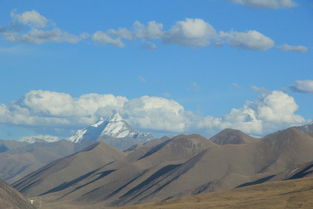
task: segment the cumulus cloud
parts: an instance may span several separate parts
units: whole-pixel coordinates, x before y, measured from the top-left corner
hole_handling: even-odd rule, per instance
[[[36,27],[41,28],[46,26],[48,22],[48,19],[42,15],[38,12],[34,10],[30,11],[27,11],[23,13],[19,14],[16,14],[15,11],[11,12],[11,17],[15,20],[22,24],[27,25],[34,27]]]
[[[161,39],[163,36],[163,24],[159,23],[158,23],[155,21],[151,21],[146,25],[145,25],[138,21],[135,21],[133,25],[134,35],[136,38],[147,39]]]
[[[298,45],[299,46],[294,46],[286,44],[283,45],[279,46],[278,45],[278,49],[282,50],[283,51],[288,51],[303,52],[307,52],[308,50],[308,48],[304,46]]]
[[[257,50],[268,50],[274,46],[274,42],[272,39],[257,31],[253,30],[245,32],[222,32],[218,33],[213,26],[204,20],[199,18],[185,18],[187,19],[177,22],[167,30],[164,30],[163,24],[153,21],[148,22],[146,25],[138,21],[134,22],[132,29],[121,28],[117,29],[110,29],[104,32],[98,31],[92,37],[94,41],[106,44],[111,44],[118,47],[125,47],[123,40],[134,40],[139,39],[143,40],[144,46],[149,49],[154,49],[158,46],[150,40],[158,40],[166,44],[174,44],[178,45],[198,48],[199,47],[205,47],[210,45],[229,44],[230,46],[244,49]]]
[[[231,2],[245,6],[252,8],[261,9],[274,9],[291,8],[297,6],[297,4],[293,1],[295,0],[230,0]]]
[[[169,131],[181,132],[186,129],[186,125],[184,115],[184,107],[175,101],[159,97],[144,96],[139,98],[133,99],[126,103],[124,109],[124,113],[128,114],[128,121],[138,127],[147,129]]]
[[[274,45],[274,41],[270,38],[257,31],[253,30],[249,30],[251,31],[243,32],[222,32],[221,31],[220,36],[226,40],[231,46],[239,48],[254,50],[267,50],[273,47]]]
[[[173,44],[192,47],[204,47],[209,45],[216,40],[218,36],[214,28],[208,23],[202,19],[196,18],[186,18],[185,20],[176,22],[176,24],[166,31],[164,28],[163,24],[153,21],[148,22],[146,25],[138,21],[135,21],[131,29],[122,28],[116,29],[110,29],[106,31],[102,32],[99,31],[94,34],[93,40],[103,43],[107,43],[112,44],[118,47],[124,46],[123,40],[133,40],[140,39],[144,41],[143,43],[150,49],[155,49],[156,47],[155,43],[149,42],[152,40],[159,40],[167,44]],[[97,38],[94,36],[100,36]],[[103,39],[101,38],[103,35]]]
[[[313,93],[313,80],[298,80],[295,85],[291,86],[291,88],[293,91],[305,93]]]
[[[16,13],[15,11],[11,12],[12,21],[8,26],[0,28],[0,34],[3,34],[6,41],[11,42],[30,43],[35,44],[39,44],[47,42],[59,42],[76,43],[80,41],[89,37],[88,33],[84,33],[76,35],[63,31],[55,26],[51,27],[49,25],[49,20],[38,12],[34,10],[30,10],[32,11],[27,11],[20,14]]]
[[[240,108],[232,108],[229,113],[220,117],[206,116],[202,116],[185,110],[183,106],[177,102],[167,98],[147,96],[143,96],[138,98],[129,99],[125,97],[106,94],[85,94],[75,98],[70,95],[65,93],[38,90],[34,90],[25,94],[23,98],[9,105],[4,104],[0,104],[0,123],[16,125],[27,127],[37,130],[41,134],[51,133],[51,130],[59,130],[61,129],[69,131],[84,127],[96,122],[99,118],[108,116],[118,111],[130,124],[136,128],[162,132],[171,132],[175,133],[188,132],[198,132],[211,134],[225,128],[234,128],[239,129],[251,134],[262,134],[292,125],[298,125],[307,122],[304,118],[296,114],[298,107],[294,98],[281,91],[270,91],[261,93],[260,97],[255,101],[248,101]]]
[[[56,29],[49,30],[45,30],[33,29],[28,32],[24,34],[11,33],[6,36],[6,40],[10,42],[33,43],[38,44],[40,44],[46,42],[59,42],[76,43],[88,37],[88,35],[87,34],[75,35],[62,31],[61,30],[56,28]]]
[[[263,93],[256,101],[251,101],[247,102],[240,108],[234,108],[227,114],[219,118],[215,118],[210,116],[206,117],[199,121],[198,126],[200,128],[216,128],[220,129],[229,128],[233,128],[242,130],[248,133],[256,134],[260,134],[290,125],[296,125],[301,124],[307,122],[304,118],[296,114],[298,107],[293,97],[292,97],[281,91],[272,91],[267,93]]]
[[[189,47],[197,48],[211,46],[218,46],[228,44],[232,47],[253,50],[268,50],[274,46],[274,41],[269,37],[255,30],[251,30],[244,32],[233,31],[229,32],[218,31],[208,22],[200,18],[189,18],[179,21],[165,29],[164,25],[156,21],[150,21],[146,23],[142,23],[139,21],[135,21],[130,28],[120,27],[116,29],[113,28],[102,31],[97,31],[89,35],[88,33],[74,34],[61,30],[54,24],[49,24],[51,21],[37,11],[33,10],[21,13],[11,12],[12,21],[6,26],[0,26],[0,35],[3,35],[5,40],[9,42],[14,42],[40,44],[47,42],[56,42],[77,43],[85,39],[89,38],[94,41],[106,45],[110,45],[121,48],[125,47],[127,41],[140,40],[143,48],[152,50],[156,49],[158,43],[168,44],[172,44]],[[295,51],[304,52],[309,49],[304,46],[293,46],[285,44],[276,48],[286,51]],[[259,2],[266,2],[268,5],[270,1],[246,0],[233,0],[238,3],[245,4],[263,4]],[[287,5],[291,0],[271,1],[274,5],[283,4]]]
[[[175,101],[163,98],[146,96],[130,100],[124,97],[107,94],[106,95],[96,94],[87,94],[83,95],[74,99],[71,95],[64,93],[38,90],[34,90],[25,94],[23,98],[10,105],[0,105],[0,123],[19,125],[34,127],[42,126],[57,127],[72,127],[72,128],[85,126],[94,123],[101,117],[110,115],[114,112],[119,112],[128,118],[129,122],[141,128],[148,129],[174,131],[182,131],[184,127],[183,107]]]
[[[10,105],[0,105],[0,122],[18,125],[37,126],[49,126],[53,127],[66,126],[80,126],[92,123],[96,121],[100,115],[106,115],[115,111],[119,111],[127,100],[125,97],[114,96],[109,94],[105,95],[93,94],[88,94],[82,95],[78,98],[74,98],[68,94],[56,92],[38,90],[34,90],[25,94],[23,98]]]
[[[114,29],[109,29],[106,34],[110,35],[114,37],[117,37],[122,39],[131,40],[135,39],[135,38],[132,32],[125,28],[120,28],[116,30]]]
[[[121,39],[119,38],[117,38],[115,39],[111,37],[106,33],[99,31],[98,31],[92,35],[92,39],[97,42],[104,44],[110,44],[117,47],[121,48],[125,46]]]
[[[166,32],[164,36],[164,41],[167,43],[172,43],[180,45],[196,47],[203,47],[209,45],[211,40],[216,38],[217,34],[214,28],[208,23],[201,19],[194,19],[188,18],[183,21],[179,21]]]

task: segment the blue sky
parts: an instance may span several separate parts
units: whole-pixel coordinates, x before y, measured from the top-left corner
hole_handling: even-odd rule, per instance
[[[275,130],[293,125],[310,122],[313,117],[313,65],[312,61],[313,35],[313,4],[310,0],[288,1],[277,0],[269,1],[247,0],[142,1],[98,0],[88,2],[80,0],[54,1],[42,1],[2,0],[0,11],[0,108],[0,138],[18,138],[25,135],[49,134],[68,137],[72,131],[95,121],[102,115],[118,111],[136,128],[163,134],[189,133],[194,132],[210,135],[226,127],[241,129],[253,135],[262,135]],[[97,94],[86,102],[95,106],[82,105],[80,98],[91,93]],[[112,98],[100,97],[111,94]],[[66,111],[57,109],[67,106]],[[121,101],[116,98],[123,97]]]

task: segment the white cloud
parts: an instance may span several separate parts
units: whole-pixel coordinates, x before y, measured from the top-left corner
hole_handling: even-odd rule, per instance
[[[256,110],[258,118],[264,121],[267,121],[275,123],[282,123],[293,124],[301,123],[305,121],[301,116],[295,114],[298,108],[298,106],[295,101],[294,98],[281,91],[272,91],[272,92],[264,95],[260,98],[258,102],[253,104]]]
[[[12,13],[11,11],[11,17],[17,21],[22,24],[31,26],[32,27],[36,27],[41,28],[46,26],[48,22],[48,19],[40,14],[40,13],[34,10],[30,11],[23,12],[22,14],[17,14],[13,11]]]
[[[291,87],[291,89],[298,92],[309,93],[313,93],[313,80],[298,80],[295,85]]]
[[[202,47],[210,45],[211,41],[215,39],[217,35],[215,29],[208,23],[201,19],[194,19],[188,18],[183,21],[178,21],[175,25],[170,28],[170,30],[165,33],[163,39],[166,43],[172,43],[185,46],[198,47]]]
[[[115,29],[111,29],[107,31],[107,34],[111,35],[115,37],[128,40],[132,40],[135,39],[135,38],[132,32],[125,28],[120,28],[116,30]]]
[[[88,37],[88,35],[86,34],[75,35],[62,31],[61,30],[56,28],[57,29],[47,30],[31,29],[30,31],[24,34],[13,33],[7,34],[6,39],[7,41],[12,42],[32,43],[39,44],[46,42],[59,42],[76,43]]]
[[[93,40],[103,43],[112,44],[118,47],[124,47],[122,40],[131,40],[142,39],[145,47],[151,49],[155,49],[156,47],[155,43],[149,42],[149,40],[162,40],[164,43],[195,47],[201,47],[208,46],[213,39],[217,38],[217,34],[214,28],[208,23],[201,19],[194,19],[188,18],[182,21],[179,21],[167,31],[163,31],[163,24],[153,21],[148,22],[146,25],[138,21],[135,21],[131,30],[124,28],[116,29],[110,29],[105,32],[101,32],[99,31],[93,35]]]
[[[232,128],[239,129],[248,133],[253,134],[260,134],[267,133],[274,130],[291,125],[296,125],[301,124],[307,122],[304,118],[294,113],[297,111],[298,107],[293,97],[292,97],[281,91],[272,91],[267,93],[263,93],[256,101],[251,102],[247,102],[240,108],[234,108],[227,114],[221,117],[217,118],[212,117],[208,116],[199,121],[198,126],[199,128],[216,129]]]
[[[157,48],[157,42],[161,42],[165,44],[174,44],[184,46],[197,48],[202,47],[222,45],[228,43],[233,47],[254,50],[266,50],[274,46],[274,41],[268,37],[257,31],[253,30],[245,32],[217,32],[213,26],[204,20],[199,18],[187,18],[181,21],[177,21],[174,25],[165,30],[163,24],[155,21],[150,21],[145,24],[138,21],[134,22],[130,29],[123,27],[115,29],[108,29],[104,31],[97,31],[91,35],[83,33],[77,35],[66,32],[58,28],[52,24],[47,24],[51,21],[34,10],[18,14],[12,11],[11,16],[14,21],[5,27],[0,27],[0,34],[4,35],[4,40],[11,42],[29,43],[40,44],[47,42],[56,42],[77,43],[84,39],[90,38],[94,41],[99,43],[112,45],[121,48],[125,47],[124,41],[128,41],[141,40],[143,48],[153,50]],[[290,46],[284,45],[278,48],[282,50],[304,51],[305,49],[301,46]]]
[[[39,135],[35,136],[26,136],[21,138],[20,141],[25,142],[31,143],[42,142],[50,142],[48,143],[56,142],[61,140],[60,138],[56,136],[46,135]]]
[[[182,131],[185,127],[183,114],[184,112],[183,107],[175,101],[163,98],[146,96],[130,100],[124,97],[116,96],[108,94],[107,95],[95,94],[88,94],[82,95],[77,98],[73,98],[70,94],[55,92],[38,90],[34,90],[25,94],[25,96],[17,102],[10,105],[0,105],[0,123],[5,123],[18,125],[40,127],[40,126],[61,127],[79,127],[88,125],[94,122],[102,116],[107,116],[117,111],[127,116],[130,123],[135,125],[140,128],[148,129],[172,131]]]
[[[68,94],[56,92],[37,90],[29,91],[21,100],[10,105],[0,105],[0,123],[6,123],[19,125],[38,126],[50,126],[54,127],[65,126],[73,126],[71,127],[86,125],[95,122],[100,116],[110,114],[114,111],[119,111],[127,100],[127,98],[108,94],[104,95],[96,94],[88,94],[82,95],[78,98],[74,98]]]
[[[295,0],[229,0],[231,1],[238,4],[252,8],[267,9],[274,9],[291,8],[297,6],[297,4],[293,1]]]
[[[59,42],[76,43],[80,41],[89,37],[88,33],[84,33],[76,35],[63,31],[55,26],[51,27],[48,25],[49,20],[38,12],[34,10],[28,11],[17,15],[14,11],[10,13],[14,21],[10,23],[7,27],[0,27],[0,33],[4,35],[5,40],[9,42],[15,42],[26,43],[41,44],[47,42]]]
[[[286,44],[283,45],[279,46],[278,45],[278,49],[282,50],[283,51],[290,51],[303,52],[307,52],[308,50],[308,48],[304,46],[298,45],[299,46],[294,46]]]
[[[110,37],[107,33],[99,31],[98,31],[92,35],[92,39],[97,42],[104,44],[110,44],[115,46],[121,48],[125,46],[121,39],[119,38],[113,39],[115,38]]]
[[[158,97],[145,96],[135,99],[133,99],[126,103],[124,109],[124,113],[128,115],[128,121],[132,124],[138,127],[146,129],[159,130],[166,131],[183,132],[186,128],[186,123],[184,115],[184,108],[178,103],[176,101]]]
[[[161,39],[163,36],[163,24],[159,23],[155,22],[157,21],[152,21],[148,22],[147,26],[138,21],[136,21],[135,23],[134,21],[133,28],[134,34],[136,38],[147,39]]]
[[[236,128],[251,134],[262,134],[292,125],[298,125],[307,122],[304,118],[296,114],[298,107],[294,98],[281,91],[273,91],[261,92],[261,96],[255,101],[248,101],[240,108],[234,108],[227,114],[220,117],[206,116],[201,116],[185,110],[183,106],[176,101],[160,97],[143,96],[138,98],[130,99],[124,97],[107,94],[84,94],[77,98],[65,93],[38,90],[34,90],[27,93],[18,101],[8,105],[0,104],[0,123],[18,125],[25,127],[29,127],[35,130],[41,130],[40,134],[47,133],[46,131],[51,134],[51,130],[67,130],[69,135],[70,130],[84,127],[95,122],[101,117],[105,117],[115,112],[121,113],[130,124],[136,128],[167,132],[174,132],[178,133],[185,132],[203,132],[211,134],[225,128]]]
[[[254,50],[267,50],[273,47],[274,45],[274,41],[270,38],[257,31],[253,30],[249,30],[251,31],[243,32],[222,32],[221,31],[220,36],[226,40],[231,46],[239,48]]]

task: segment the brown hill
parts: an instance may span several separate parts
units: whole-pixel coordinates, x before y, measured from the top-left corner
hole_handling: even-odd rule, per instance
[[[310,123],[312,124],[308,124],[303,126],[294,127],[308,134],[312,135],[313,133],[313,123]]]
[[[1,140],[0,143],[3,152],[0,152],[0,177],[8,183],[12,183],[17,180],[26,175],[55,160],[66,156],[75,152],[76,148],[74,144],[70,142],[63,140],[58,142],[50,143],[38,143],[30,144],[25,142],[13,141],[14,140],[8,141]]]
[[[246,134],[239,130],[231,129],[224,129],[224,130],[220,132],[211,138],[209,139],[212,141],[217,144],[221,145],[230,144],[244,144],[254,142],[258,140]]]
[[[251,143],[239,145],[227,145],[208,148],[182,164],[173,164],[170,170],[163,173],[160,171],[151,175],[147,181],[139,187],[134,187],[133,190],[120,198],[118,204],[133,203],[144,201],[155,201],[191,194],[200,193],[206,191],[216,191],[233,188],[245,182],[278,173],[307,161],[313,159],[313,139],[302,132],[295,129],[287,129],[266,138],[255,143]],[[169,169],[167,166],[163,169]]]
[[[240,185],[277,174],[313,160],[313,137],[295,128],[290,128],[270,135],[264,138],[242,144],[227,144],[220,146],[198,135],[181,135],[155,144],[151,146],[141,146],[129,151],[126,157],[105,166],[99,166],[82,172],[66,184],[57,184],[53,187],[47,188],[44,184],[39,192],[31,194],[45,194],[41,197],[49,202],[64,201],[70,201],[82,204],[94,204],[98,203],[116,206],[151,201],[157,201],[210,191],[217,191],[234,188]],[[25,194],[36,186],[36,181],[25,178],[22,182]],[[44,170],[36,179],[44,178]]]
[[[7,184],[4,182],[0,180],[0,209],[35,209],[35,207],[31,205],[29,201],[24,198],[19,192],[12,188]]]
[[[64,158],[55,161],[28,175],[13,184],[13,186],[24,194],[30,197],[33,196],[37,196],[48,192],[61,190],[62,188],[67,186],[72,183],[71,181],[91,171],[107,164],[123,158],[124,154],[120,151],[102,142],[97,142],[99,143],[94,144],[80,152],[76,153]]]
[[[112,163],[108,165],[91,170],[88,173],[82,174],[74,179],[68,184],[50,189],[43,192],[51,201],[60,200],[73,200],[87,202],[105,201],[109,203],[115,202],[115,204],[119,204],[118,202],[126,201],[130,196],[135,195],[134,187],[140,188],[152,180],[153,176],[163,175],[176,167],[209,147],[219,147],[207,139],[206,139],[198,135],[182,135],[160,142],[152,143],[152,142],[130,152],[127,157],[122,160]],[[28,182],[26,177],[23,181],[24,187],[27,187],[33,188],[32,181]],[[27,195],[31,195],[19,187],[17,187]],[[117,198],[121,200],[116,202]]]
[[[295,180],[272,182],[242,188],[229,191],[208,193],[185,197],[178,199],[164,201],[157,203],[151,203],[120,208],[123,209],[192,209],[206,209],[210,208],[219,209],[263,209],[267,208],[274,209],[285,209],[289,208],[298,209],[298,208],[305,209],[309,209],[313,208],[313,178],[304,178]]]

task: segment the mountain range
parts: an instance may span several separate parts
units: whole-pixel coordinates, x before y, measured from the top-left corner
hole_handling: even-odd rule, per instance
[[[11,183],[53,161],[79,151],[99,141],[104,141],[109,144],[122,150],[129,148],[136,145],[145,143],[154,137],[149,133],[140,132],[135,130],[121,117],[119,113],[117,113],[105,118],[101,118],[100,120],[84,129],[79,130],[72,136],[65,140],[61,140],[57,137],[49,136],[24,137],[20,140],[0,140],[0,178],[4,179],[6,182]]]
[[[222,191],[269,181],[289,179],[293,176],[310,176],[312,167],[310,163],[313,159],[313,139],[311,131],[303,131],[301,127],[293,127],[269,135],[263,138],[257,138],[251,137],[238,130],[227,129],[214,136],[209,140],[199,135],[181,135],[170,138],[163,138],[149,141],[141,145],[134,146],[126,151],[122,152],[101,141],[81,151],[53,162],[13,183],[14,187],[28,197],[39,197],[47,204],[71,204],[83,206],[97,204],[104,206],[119,206],[154,201],[160,201],[207,192]]]

